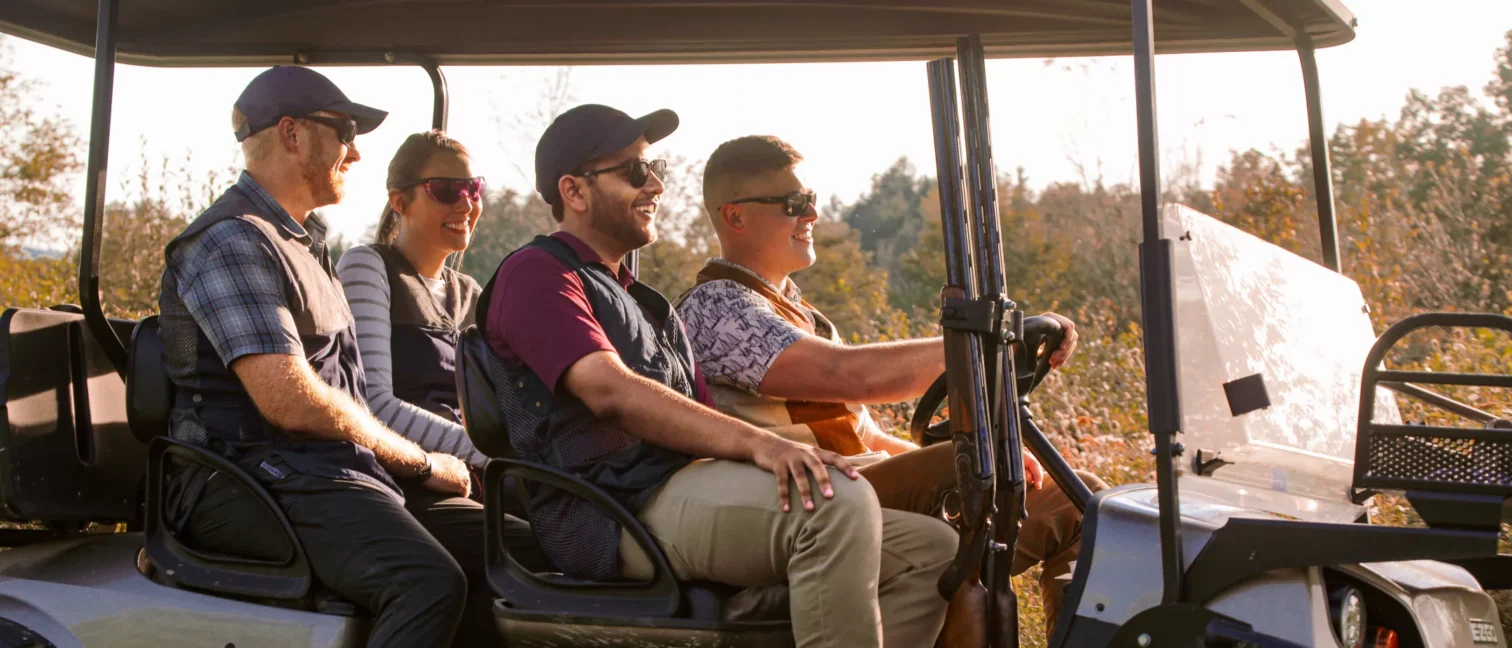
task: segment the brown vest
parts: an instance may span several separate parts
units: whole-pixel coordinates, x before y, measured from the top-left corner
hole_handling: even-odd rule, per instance
[[[844,403],[790,400],[784,402],[791,423],[805,425],[812,433],[819,447],[846,456],[858,455],[870,451],[860,437],[862,408]],[[767,300],[781,317],[806,332],[836,342],[841,341],[832,323],[810,304],[802,300],[795,306],[789,299],[773,290],[768,284],[746,271],[722,263],[708,262],[698,273],[695,285],[720,280],[733,281],[757,293]],[[740,418],[740,412],[725,412]]]

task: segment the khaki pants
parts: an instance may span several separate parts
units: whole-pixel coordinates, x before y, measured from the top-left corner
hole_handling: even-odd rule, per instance
[[[1044,565],[1040,580],[1048,634],[1053,627],[1064,595],[1054,578],[1070,572],[1070,565],[1078,556],[1082,515],[1052,479],[1048,479],[1040,489],[1029,488],[1026,498],[1027,516],[1022,522],[1010,573],[1017,575],[1040,563]],[[859,472],[871,483],[883,508],[937,516],[945,493],[957,487],[952,443],[942,442],[917,450],[906,452],[860,468]],[[1077,471],[1078,475],[1094,493],[1108,486],[1091,473]]]
[[[759,587],[788,582],[793,633],[799,648],[836,647],[926,647],[933,644],[942,626],[947,602],[937,594],[936,582],[954,555],[957,542],[953,528],[938,518],[882,507],[868,480],[853,480],[830,468],[834,499],[824,499],[815,488],[815,511],[804,511],[795,487],[791,490],[791,512],[782,512],[773,475],[749,463],[702,459],[675,473],[642,508],[638,515],[666,554],[679,580],[710,580],[743,587]],[[648,578],[651,572],[649,560],[627,535],[621,534],[622,573],[628,578]]]

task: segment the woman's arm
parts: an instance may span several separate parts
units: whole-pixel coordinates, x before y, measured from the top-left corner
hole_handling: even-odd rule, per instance
[[[366,397],[368,406],[375,416],[387,426],[429,451],[452,453],[474,467],[483,468],[488,458],[474,447],[462,426],[398,398],[393,389],[391,346],[390,289],[382,258],[368,246],[357,246],[344,253],[338,263],[337,271],[354,317],[357,337],[367,381]]]

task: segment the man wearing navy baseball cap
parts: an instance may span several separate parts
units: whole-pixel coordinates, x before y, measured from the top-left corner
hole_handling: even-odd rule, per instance
[[[712,580],[752,589],[788,583],[793,631],[799,646],[932,646],[943,624],[947,602],[936,593],[936,581],[955,554],[956,535],[949,525],[923,515],[882,509],[871,486],[839,455],[718,413],[677,313],[661,294],[636,280],[623,261],[628,254],[656,240],[655,222],[666,176],[666,161],[647,158],[649,146],[676,130],[678,117],[665,109],[636,118],[604,105],[581,105],[562,114],[544,131],[536,150],[536,186],[559,225],[557,233],[539,237],[506,258],[482,295],[477,321],[499,360],[494,380],[514,387],[501,395],[514,449],[524,458],[568,471],[600,486],[646,524],[680,579]],[[649,557],[612,519],[566,494],[542,488],[529,505],[535,532],[552,563],[572,576],[600,580],[651,577]]]
[[[326,224],[314,210],[341,201],[346,170],[361,158],[354,140],[381,124],[387,113],[352,101],[325,76],[303,67],[274,67],[254,77],[235,103],[231,125],[247,163],[239,180],[168,245],[160,301],[165,364],[176,388],[171,431],[173,438],[203,446],[237,464],[280,504],[321,583],[373,614],[367,646],[448,646],[454,637],[467,645],[498,645],[482,570],[482,507],[468,498],[471,477],[463,461],[446,453],[428,453],[374,419],[364,404],[365,380],[350,313],[325,240]],[[196,547],[234,556],[279,560],[293,551],[281,528],[235,480],[204,467],[179,466],[169,507],[182,536]],[[477,604],[467,606],[470,576]]]

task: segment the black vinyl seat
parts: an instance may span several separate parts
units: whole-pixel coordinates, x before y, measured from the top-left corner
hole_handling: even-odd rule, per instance
[[[6,423],[0,430],[0,520],[29,523],[40,522],[44,529],[0,529],[0,544],[14,546],[80,531],[89,523],[140,525],[144,466],[144,450],[128,431],[123,382],[108,357],[87,330],[76,306],[59,306],[51,309],[7,308],[0,316],[0,408]],[[134,321],[111,319],[110,324],[122,335],[128,334]]]
[[[484,481],[488,580],[499,599],[494,608],[498,628],[504,637],[531,646],[581,646],[590,640],[595,646],[786,647],[794,644],[788,617],[786,586],[747,591],[714,582],[677,582],[663,552],[637,518],[595,485],[565,472],[519,459],[509,444],[507,426],[495,394],[492,366],[499,362],[476,327],[471,327],[462,334],[457,356],[458,390],[467,431],[476,448],[491,457]],[[530,571],[511,556],[503,539],[503,503],[516,496],[505,480],[548,485],[589,501],[613,517],[634,538],[653,563],[654,575],[646,582],[596,582]]]
[[[356,606],[333,596],[318,586],[300,543],[283,511],[261,485],[232,462],[198,445],[183,442],[169,437],[174,388],[164,365],[164,351],[157,315],[142,320],[132,332],[126,380],[127,413],[132,433],[148,447],[144,553],[154,579],[164,584],[265,603],[335,614],[357,614]],[[202,466],[232,480],[261,505],[270,523],[282,527],[287,545],[279,559],[263,559],[226,555],[195,547],[178,534],[165,506],[168,484],[176,470],[192,465]]]

